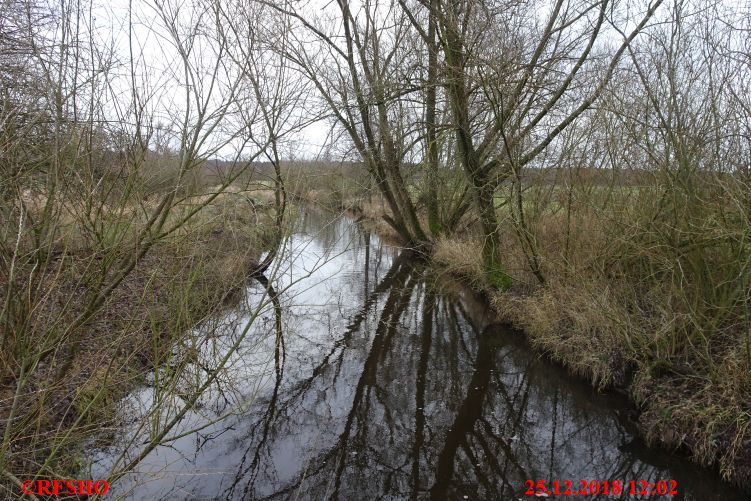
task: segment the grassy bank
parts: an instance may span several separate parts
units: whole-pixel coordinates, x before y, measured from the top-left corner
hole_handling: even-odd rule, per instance
[[[497,212],[501,222],[504,264],[514,279],[514,287],[503,293],[489,286],[481,257],[482,235],[470,217],[458,233],[437,238],[432,248],[432,260],[447,272],[464,277],[475,289],[486,291],[501,319],[523,329],[535,348],[600,389],[618,389],[628,395],[639,411],[639,426],[648,443],[685,452],[698,464],[718,469],[725,478],[748,489],[751,485],[751,325],[748,314],[749,254],[746,184],[739,178],[705,176],[702,187],[690,193],[654,179],[642,179],[642,186],[612,186],[582,183],[570,188],[530,182],[524,199],[525,227],[521,229],[505,195],[500,194]],[[372,229],[394,237],[380,217],[382,205],[366,205],[364,213]],[[539,261],[543,284],[531,270],[532,255]]]
[[[116,258],[112,253],[127,252],[131,236],[141,232],[141,218],[128,209],[101,215],[100,220],[108,222],[103,234],[121,234],[111,254],[93,245],[70,213],[59,218],[59,237],[45,267],[50,271],[33,283],[33,270],[17,269],[17,275],[27,283],[14,283],[14,291],[29,289],[30,311],[23,331],[5,332],[0,385],[0,422],[11,424],[4,437],[4,467],[16,477],[30,478],[37,474],[65,478],[77,472],[80,445],[116,425],[114,421],[117,402],[152,370],[168,363],[179,366],[188,360],[175,360],[175,346],[192,342],[187,334],[197,324],[233,302],[248,281],[248,275],[273,237],[269,229],[273,227],[273,193],[262,190],[246,191],[231,186],[209,201],[214,188],[204,188],[193,196],[187,196],[172,209],[166,222],[180,221],[197,208],[201,209],[175,231],[155,243],[88,321],[68,337],[59,334],[87,309],[92,288],[96,288],[97,270]],[[12,497],[18,490],[6,476],[0,483],[0,490]],[[17,393],[18,382],[29,369],[36,375]],[[39,352],[54,341],[54,350],[46,357],[39,357]],[[32,292],[43,291],[38,297]]]

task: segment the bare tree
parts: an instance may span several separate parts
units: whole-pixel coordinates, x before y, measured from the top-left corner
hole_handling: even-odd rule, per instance
[[[270,66],[269,52],[255,26],[240,24],[257,22],[249,12],[227,25],[228,13],[217,2],[159,2],[127,8],[120,40],[127,40],[124,54],[114,41],[100,38],[93,3],[61,0],[58,4],[44,5],[24,1],[3,3],[2,36],[16,52],[3,55],[1,76],[7,84],[2,104],[3,205],[1,211],[3,238],[0,250],[0,271],[3,287],[1,327],[0,381],[12,383],[0,406],[3,434],[0,446],[0,470],[11,464],[31,468],[39,451],[46,452],[33,471],[44,475],[55,469],[59,454],[86,422],[88,413],[106,390],[102,387],[89,403],[68,395],[58,405],[57,396],[80,359],[80,349],[113,297],[139,268],[152,250],[180,234],[252,166],[255,159],[267,157],[275,164],[275,249],[285,237],[285,192],[278,168],[285,136],[305,124],[297,110],[304,100],[304,88],[289,85],[287,65]],[[222,154],[231,167],[219,185],[198,194],[193,183],[207,162]],[[51,406],[72,421],[50,440],[40,435],[45,417]],[[170,157],[166,185],[152,193],[143,189],[161,157]],[[162,53],[155,55],[144,48],[141,37],[153,37]],[[197,387],[194,402],[221,370],[221,366]],[[254,269],[259,275],[268,269],[274,250]],[[106,367],[105,380],[123,367]],[[116,344],[127,343],[129,324]],[[245,44],[239,50],[237,42],[241,35]],[[34,75],[25,83],[22,72]]]

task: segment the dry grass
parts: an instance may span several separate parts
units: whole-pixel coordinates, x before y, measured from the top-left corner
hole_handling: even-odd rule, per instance
[[[370,231],[378,235],[387,242],[397,244],[402,244],[402,238],[391,225],[388,224],[383,218],[383,214],[390,215],[390,212],[385,203],[380,197],[373,197],[373,200],[360,200],[356,202],[357,209],[356,216],[361,219],[362,224]]]
[[[534,346],[600,388],[618,387],[628,392],[641,411],[639,423],[646,438],[651,442],[688,450],[696,462],[709,466],[718,465],[724,478],[746,486],[751,483],[751,363],[748,285],[748,217],[743,212],[745,192],[742,185],[730,186],[726,179],[704,179],[707,193],[696,197],[677,192],[669,205],[663,202],[660,190],[641,189],[614,193],[606,205],[601,191],[580,189],[573,198],[569,218],[564,207],[527,215],[547,283],[530,287],[530,274],[513,270],[526,259],[518,238],[508,231],[504,251],[517,284],[509,293],[491,293],[493,305],[504,319],[523,329]]]
[[[90,322],[57,348],[59,355],[38,367],[34,381],[26,387],[17,412],[19,427],[11,437],[12,454],[8,459],[14,471],[34,472],[44,462],[46,452],[57,443],[74,443],[110,426],[115,404],[150,369],[160,366],[184,334],[199,322],[231,301],[242,288],[268,237],[272,214],[243,196],[240,190],[232,189],[202,209],[184,226],[156,244],[112,294]],[[61,225],[64,252],[54,255],[49,270],[39,285],[46,293],[36,306],[25,335],[46,337],[68,325],[84,308],[88,285],[83,279],[100,263],[86,243],[86,235],[74,225]],[[13,378],[0,374],[0,420],[6,422],[13,396]],[[77,468],[73,455],[62,454],[48,467],[61,473]],[[171,212],[169,222],[179,220],[198,202],[187,199]],[[111,224],[128,224],[130,233],[138,232],[139,217],[129,217]],[[63,379],[59,378],[60,358],[71,364]],[[3,352],[3,367],[13,367],[15,362]],[[127,235],[119,244],[127,249]],[[254,200],[260,200],[266,194],[257,194]],[[19,340],[29,345],[29,339]]]
[[[434,262],[440,264],[445,271],[452,274],[461,276],[467,280],[473,288],[479,290],[488,287],[482,261],[482,244],[481,240],[468,238],[462,239],[443,236],[434,243],[432,258]]]
[[[641,366],[635,375],[634,382],[630,388],[632,396],[642,407],[640,423],[648,440],[672,448],[684,447],[689,451],[696,462],[708,466],[718,466],[724,477],[743,485],[751,479],[751,387],[751,369],[747,357],[743,356],[743,346],[726,346],[724,350],[713,357],[716,365],[708,372],[697,370],[690,365],[678,367],[667,367],[663,365]]]
[[[627,343],[638,326],[632,325],[633,321],[626,312],[623,303],[615,298],[608,286],[597,286],[593,284],[582,284],[576,286],[552,284],[547,287],[540,288],[531,294],[522,296],[497,292],[492,295],[492,304],[503,318],[525,331],[534,346],[569,368],[576,374],[587,379],[600,388],[624,383],[627,370],[628,348]]]

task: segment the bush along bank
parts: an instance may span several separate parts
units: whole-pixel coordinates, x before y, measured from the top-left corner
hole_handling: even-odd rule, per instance
[[[117,409],[119,401],[151,372],[168,364],[176,366],[187,363],[193,337],[188,335],[193,328],[238,299],[263,249],[269,245],[274,218],[272,208],[260,210],[250,205],[241,193],[229,190],[206,205],[181,228],[152,247],[114,291],[86,325],[56,347],[61,353],[38,365],[36,379],[28,383],[23,393],[14,399],[14,378],[4,377],[0,389],[0,420],[14,424],[4,439],[7,446],[4,460],[7,471],[22,472],[26,475],[75,475],[81,470],[80,444],[94,445],[93,436],[106,445],[110,430],[118,430]],[[90,284],[81,281],[81,277],[91,276],[92,256],[74,229],[60,241],[60,250],[51,257],[53,274],[44,277],[46,296],[33,317],[34,324],[26,332],[38,333],[40,346],[45,340],[42,336],[56,326],[70,325],[85,306]],[[175,209],[170,217],[179,218],[201,200],[194,197]],[[8,492],[17,492],[18,486],[6,485]],[[5,352],[6,361],[10,361],[10,352]]]

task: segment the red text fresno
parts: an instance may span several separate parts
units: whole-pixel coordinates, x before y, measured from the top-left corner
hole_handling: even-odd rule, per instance
[[[24,480],[21,484],[21,489],[23,494],[35,494],[39,495],[43,494],[52,495],[64,494],[68,495],[73,494],[105,494],[109,488],[109,483],[105,480],[72,480],[74,479],[62,480],[58,479],[52,480]]]

